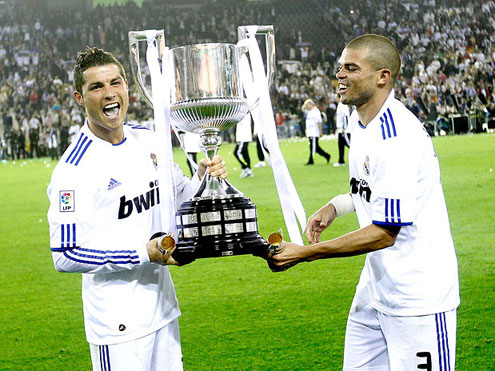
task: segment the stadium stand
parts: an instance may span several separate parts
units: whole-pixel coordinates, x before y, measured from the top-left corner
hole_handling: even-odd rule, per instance
[[[68,146],[69,128],[82,124],[83,114],[72,98],[72,67],[76,52],[88,45],[106,48],[128,64],[127,34],[129,30],[164,29],[169,47],[204,42],[237,42],[237,25],[250,24],[274,24],[276,31],[278,69],[273,90],[274,111],[287,117],[282,131],[288,135],[302,135],[299,124],[301,103],[308,97],[318,100],[320,109],[326,112],[326,133],[333,133],[333,120],[336,103],[335,82],[336,61],[347,40],[364,33],[380,33],[395,41],[402,53],[403,67],[396,94],[425,124],[433,135],[474,132],[495,128],[495,112],[493,95],[495,63],[495,2],[490,0],[389,0],[385,1],[367,0],[352,3],[329,0],[271,0],[259,1],[235,0],[226,2],[207,0],[145,0],[141,7],[130,1],[123,5],[72,8],[68,7],[46,7],[43,2],[2,0],[0,4],[0,132],[2,160],[47,155],[50,138],[55,132],[59,154]],[[147,120],[151,112],[132,88],[129,120]]]

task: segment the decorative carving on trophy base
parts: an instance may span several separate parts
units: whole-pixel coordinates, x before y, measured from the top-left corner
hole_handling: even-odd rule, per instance
[[[181,263],[190,262],[196,258],[215,257],[248,254],[263,255],[269,245],[258,233],[256,206],[247,198],[241,195],[231,195],[226,197],[214,197],[200,198],[196,197],[183,203],[176,214],[176,221],[178,228],[177,247],[172,257]]]

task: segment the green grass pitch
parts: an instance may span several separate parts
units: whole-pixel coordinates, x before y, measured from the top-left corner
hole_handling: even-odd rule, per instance
[[[363,262],[364,256],[304,263],[282,273],[272,273],[262,259],[250,255],[199,260],[187,266],[171,268],[182,313],[180,320],[185,370],[341,370],[346,318]],[[47,159],[0,163],[0,291],[0,370],[87,370],[91,368],[89,350],[84,334],[79,274],[62,274],[53,270],[46,217],[48,205],[46,189],[54,163]],[[458,311],[457,370],[493,370],[495,350],[495,148],[495,134],[482,134],[433,138],[442,168],[442,177],[459,264],[461,303]],[[334,195],[348,190],[348,167],[334,168],[319,157],[315,166],[307,167],[308,146],[306,141],[281,141],[281,147],[308,217]],[[239,179],[240,167],[232,156],[233,144],[224,143],[219,152],[227,161],[231,182],[254,202],[258,208],[260,233],[265,236],[281,227],[285,228],[271,168],[254,168],[254,178]],[[354,214],[338,219],[323,237],[331,238],[356,228],[357,224]],[[324,148],[332,153],[332,163],[337,159],[337,144],[335,140],[321,141]],[[176,158],[187,174],[183,154],[176,150]],[[250,147],[252,162],[256,163],[254,142]]]

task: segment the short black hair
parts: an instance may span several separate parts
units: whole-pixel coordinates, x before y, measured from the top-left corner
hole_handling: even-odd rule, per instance
[[[394,43],[384,36],[376,34],[366,34],[358,37],[349,42],[345,47],[349,49],[364,49],[368,51],[367,56],[367,60],[375,69],[386,68],[391,71],[392,82],[395,82],[400,72],[401,64],[401,60],[400,55]]]
[[[84,82],[83,76],[83,72],[92,67],[105,65],[110,64],[114,64],[118,66],[121,76],[127,81],[125,69],[124,68],[117,58],[115,58],[113,54],[102,49],[88,46],[84,51],[79,52],[77,56],[76,63],[73,70],[74,74],[74,88],[78,93],[82,94],[82,86]]]

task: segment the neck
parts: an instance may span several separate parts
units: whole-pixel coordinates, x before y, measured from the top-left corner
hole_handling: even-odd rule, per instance
[[[363,126],[367,126],[376,116],[379,112],[389,95],[391,90],[387,89],[382,89],[377,92],[375,96],[371,97],[367,102],[361,105],[356,107],[357,113],[358,111],[360,121]]]
[[[88,126],[92,133],[97,137],[112,144],[117,144],[123,142],[124,136],[123,125],[111,130],[100,126],[95,124],[88,120]]]

